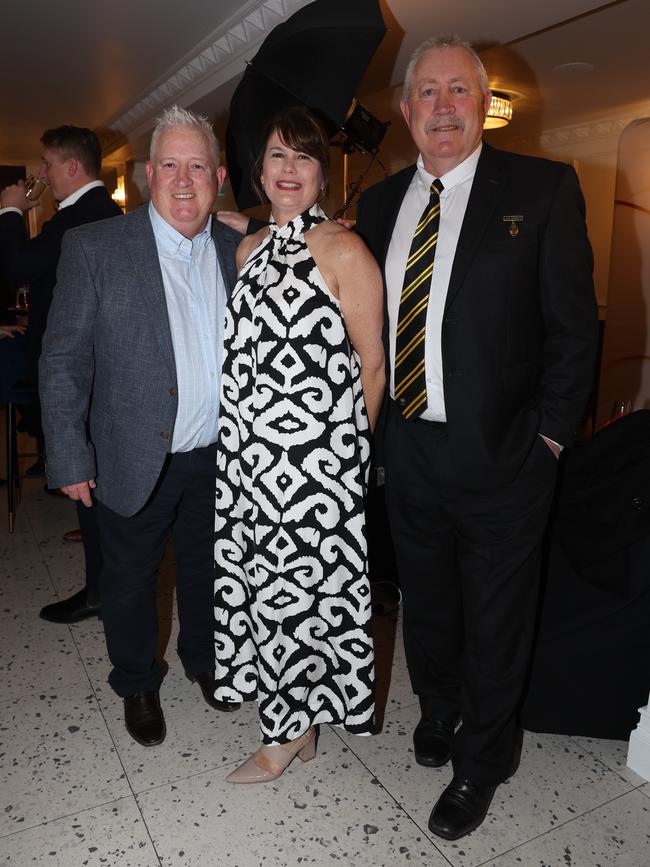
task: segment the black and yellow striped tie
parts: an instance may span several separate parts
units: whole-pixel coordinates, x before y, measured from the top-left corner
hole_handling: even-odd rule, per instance
[[[441,181],[437,179],[431,183],[429,201],[417,225],[408,257],[399,307],[396,342],[395,373],[395,397],[405,418],[416,418],[427,408],[427,397],[424,354],[427,312],[433,266],[438,235],[440,215],[440,202],[439,195],[443,188]]]

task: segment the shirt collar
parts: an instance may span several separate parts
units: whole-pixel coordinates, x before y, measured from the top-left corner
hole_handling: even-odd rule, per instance
[[[441,195],[443,197],[453,188],[464,182],[473,178],[482,149],[482,142],[481,140],[475,150],[462,162],[453,169],[440,177],[444,188]],[[428,172],[424,166],[422,155],[420,153],[417,160],[418,182],[425,186],[428,193],[432,182],[436,177]]]
[[[91,189],[98,187],[103,187],[104,185],[102,181],[97,179],[86,184],[78,189],[73,193],[62,200],[59,204],[58,210],[62,209],[76,203],[83,195]]]
[[[203,230],[192,239],[188,239],[168,223],[156,210],[151,200],[149,206],[149,215],[157,244],[160,252],[167,255],[175,255],[181,252],[185,255],[191,256],[193,250],[203,250],[212,240],[212,214],[208,215],[207,223]]]

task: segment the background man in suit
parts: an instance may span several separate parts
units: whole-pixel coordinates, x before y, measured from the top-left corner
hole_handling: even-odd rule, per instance
[[[188,677],[199,684],[206,701],[215,709],[235,709],[214,700],[213,593],[213,552],[216,443],[225,303],[235,280],[235,252],[240,235],[209,217],[211,208],[226,171],[218,165],[218,144],[208,121],[176,106],[164,112],[154,129],[147,172],[152,201],[120,219],[107,221],[70,232],[65,239],[41,365],[44,428],[47,442],[49,484],[86,503],[94,487],[104,564],[101,575],[102,612],[109,655],[114,667],[108,681],[124,702],[126,728],[134,739],[145,746],[161,743],[166,733],[159,697],[162,669],[155,656],[157,641],[156,580],[169,530],[173,528],[177,564],[176,583],[180,629],[178,651]]]
[[[7,280],[18,285],[26,283],[30,286],[29,324],[26,337],[26,369],[23,377],[37,384],[38,361],[52,298],[63,237],[67,229],[121,214],[121,209],[111,198],[99,177],[101,166],[101,146],[96,134],[89,129],[66,125],[44,131],[41,139],[43,146],[41,169],[38,176],[47,183],[58,206],[56,214],[43,225],[41,234],[30,240],[27,236],[23,214],[39,204],[26,199],[23,181],[7,187],[0,193],[0,258]],[[94,511],[78,503],[77,508],[84,546],[86,573],[86,586],[68,598],[46,606],[40,612],[41,618],[58,623],[73,623],[100,614],[98,578],[101,562],[98,533]],[[36,413],[32,432],[40,438],[40,413]]]
[[[404,639],[410,675],[423,715],[413,735],[417,762],[438,767],[452,758],[454,775],[432,811],[428,827],[443,838],[456,839],[480,825],[498,784],[512,774],[517,730],[516,717],[529,660],[538,591],[540,548],[555,483],[557,458],[563,446],[570,444],[591,384],[597,325],[592,280],[592,258],[584,222],[584,204],[574,171],[567,165],[496,151],[480,140],[490,97],[485,70],[471,47],[452,36],[428,40],[415,52],[407,71],[401,109],[420,154],[417,163],[367,191],[360,202],[357,227],[384,269],[387,294],[387,356],[390,360],[390,393],[377,446],[384,454],[387,505],[404,596]]]

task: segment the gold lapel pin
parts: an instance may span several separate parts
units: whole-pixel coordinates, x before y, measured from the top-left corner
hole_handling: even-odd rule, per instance
[[[519,233],[519,227],[516,223],[523,222],[525,216],[521,215],[503,215],[503,222],[510,223],[509,230],[508,230],[511,237],[516,237]]]

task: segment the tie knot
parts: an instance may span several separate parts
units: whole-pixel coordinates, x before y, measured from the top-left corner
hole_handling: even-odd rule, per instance
[[[438,196],[443,191],[444,187],[440,179],[436,178],[431,184],[430,189],[430,194],[433,196]]]

